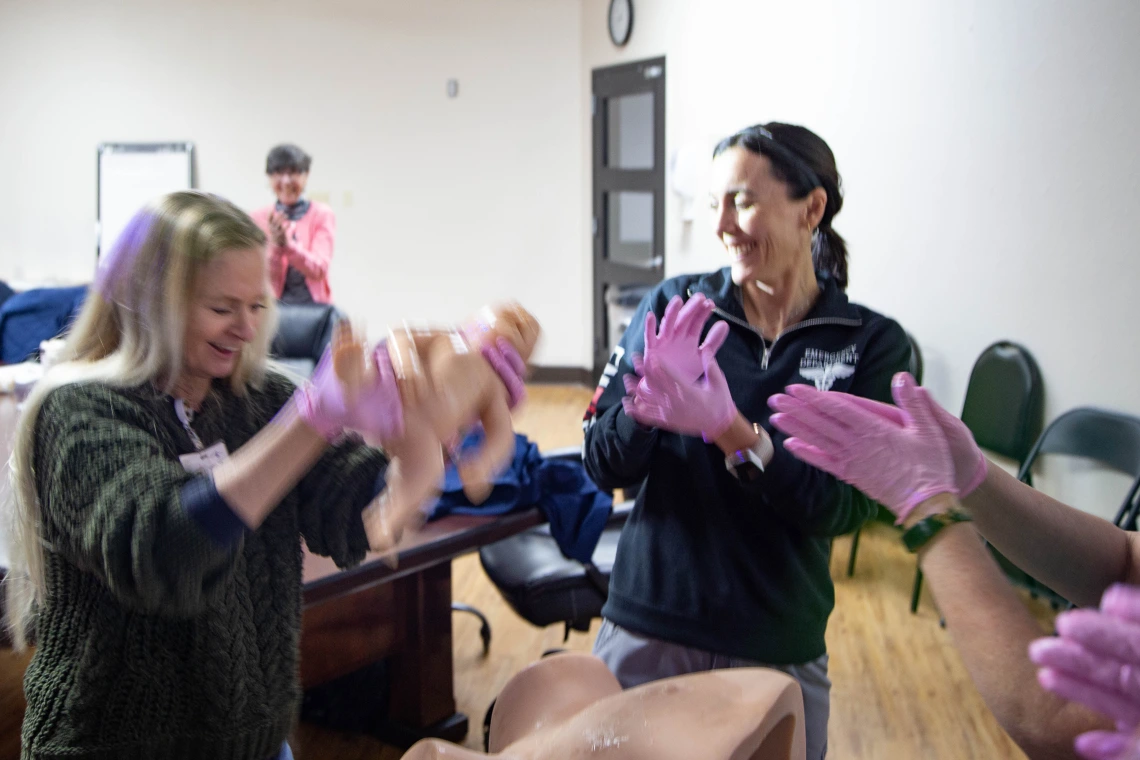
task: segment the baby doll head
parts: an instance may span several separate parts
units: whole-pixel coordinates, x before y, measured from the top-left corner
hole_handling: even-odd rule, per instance
[[[511,343],[524,361],[528,361],[532,354],[540,336],[541,329],[535,317],[515,301],[484,308],[464,326],[463,332],[468,341],[477,348],[489,341],[493,341],[500,337],[504,338]]]

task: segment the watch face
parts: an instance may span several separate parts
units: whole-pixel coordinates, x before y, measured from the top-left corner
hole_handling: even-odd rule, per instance
[[[761,457],[749,448],[728,456],[725,460],[726,469],[740,480],[746,482],[754,480],[760,476],[764,470]]]
[[[734,473],[739,480],[746,482],[750,482],[759,478],[763,471],[755,464],[751,461],[746,461],[736,465],[734,469]]]
[[[617,45],[623,45],[629,40],[632,24],[632,5],[631,0],[611,0],[609,8],[609,31],[612,41]]]

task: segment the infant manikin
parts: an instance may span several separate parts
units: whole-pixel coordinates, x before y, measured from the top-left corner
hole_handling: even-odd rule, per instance
[[[565,760],[597,756],[625,760],[804,760],[806,750],[801,689],[795,679],[779,671],[761,668],[743,668],[695,673],[656,681],[624,691],[599,658],[584,654],[566,653],[542,659],[514,676],[496,700],[490,727],[490,755],[431,739],[418,742],[403,756],[403,760],[502,758],[506,760]]]
[[[391,459],[386,475],[386,488],[362,514],[371,550],[385,552],[393,548],[407,529],[417,527],[424,520],[424,507],[437,497],[444,472],[444,452],[457,444],[467,430],[481,422],[485,439],[479,450],[466,452],[455,464],[466,495],[475,504],[489,496],[492,480],[510,461],[516,448],[506,388],[481,351],[483,344],[506,338],[525,361],[530,358],[539,337],[539,325],[531,314],[514,303],[487,309],[461,329],[427,330],[402,329],[390,332],[387,347],[398,384],[403,410],[404,434],[393,440],[379,442]],[[342,322],[335,329],[333,347],[334,368],[349,395],[373,369],[366,364],[363,340]]]

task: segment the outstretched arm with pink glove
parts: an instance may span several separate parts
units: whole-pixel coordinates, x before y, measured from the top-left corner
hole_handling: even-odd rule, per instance
[[[1104,520],[1068,506],[1022,483],[999,467],[990,467],[965,424],[934,402],[925,388],[914,387],[914,397],[926,401],[949,446],[954,468],[954,484],[960,500],[981,534],[1011,561],[1051,588],[1080,605],[1095,605],[1104,589],[1113,582],[1140,583],[1140,543],[1135,532],[1126,532]],[[852,397],[850,403],[898,425],[904,424],[906,415],[901,408]]]
[[[403,431],[403,419],[398,391],[390,366],[381,365],[373,380],[351,398],[346,395],[333,369],[330,350],[326,350],[311,379],[298,387],[289,403],[282,409],[270,424],[212,471],[215,488],[227,505],[248,529],[256,529],[287,493],[314,465],[331,442],[338,438],[346,428],[367,431],[380,438],[398,435]]]
[[[1140,587],[1119,584],[1107,589],[1098,609],[1081,609],[1063,613],[1056,620],[1057,636],[1038,640],[1030,646],[1030,658],[1039,666],[1038,681],[1049,691],[1108,716],[1115,722],[1115,730],[1090,732],[1077,738],[1076,747],[1083,756],[1095,760],[1135,760],[1140,757]]]
[[[1040,632],[969,524],[947,526],[921,548],[919,559],[965,662],[982,695],[1006,730],[1031,757],[1074,757],[1073,737],[1093,729],[1110,727],[1112,715],[1121,734],[1091,734],[1081,739],[1076,750],[1105,750],[1087,757],[1117,757],[1108,751],[1126,745],[1140,715],[1140,689],[1133,688],[1130,667],[1140,667],[1140,643],[1124,621],[1105,622],[1107,613],[1126,619],[1129,606],[1119,601],[1111,611],[1070,613],[1057,619],[1061,640],[1044,640],[1033,645],[1033,659],[1049,667],[1039,676],[1042,684],[1071,703],[1033,687],[1033,668],[1023,653]],[[990,515],[988,522],[1003,522],[993,516],[1005,509],[1031,511],[1042,504],[1021,489],[1011,488],[998,467],[988,467],[965,427],[938,407],[906,374],[895,380],[896,409],[841,394],[824,394],[798,387],[772,399],[773,424],[794,436],[786,448],[879,498],[909,527],[937,513],[960,508],[955,493],[966,493],[969,512]],[[1067,549],[1083,550],[1081,543],[1104,528],[1093,519],[1075,521],[1088,530],[1074,538],[1054,533],[1050,565],[1056,566]],[[1037,512],[1047,521],[1077,511],[1053,501]],[[1106,568],[1100,565],[1069,584],[1086,590]],[[1008,504],[993,498],[1004,489],[1013,496]],[[1081,572],[1070,561],[1069,572]],[[1093,655],[1089,641],[1100,647]],[[1038,576],[1037,568],[1024,568]]]

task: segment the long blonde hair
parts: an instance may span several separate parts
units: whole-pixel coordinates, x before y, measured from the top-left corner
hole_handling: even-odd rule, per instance
[[[35,607],[45,597],[44,542],[34,468],[34,429],[43,401],[52,390],[66,384],[95,381],[123,389],[154,381],[168,394],[181,373],[184,336],[199,274],[212,259],[229,250],[263,249],[267,237],[240,208],[218,197],[195,191],[181,191],[164,196],[135,215],[102,263],[83,307],[67,337],[58,365],[52,367],[29,395],[19,421],[10,466],[12,502],[6,507],[12,555],[7,580],[7,625],[17,649],[26,646],[26,632]],[[253,341],[242,349],[235,371],[229,379],[234,392],[240,395],[263,378],[271,339],[277,326],[274,300],[267,291],[267,309]]]

